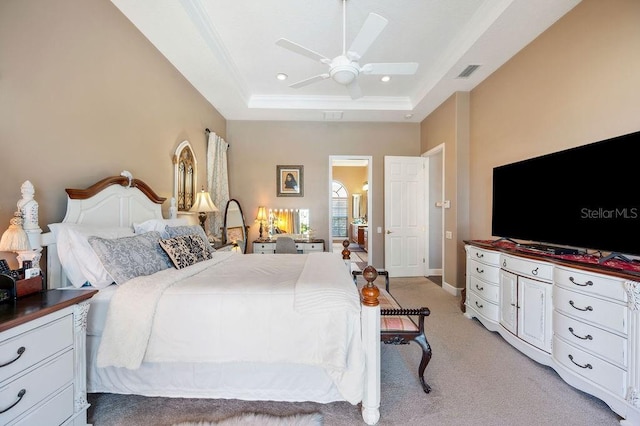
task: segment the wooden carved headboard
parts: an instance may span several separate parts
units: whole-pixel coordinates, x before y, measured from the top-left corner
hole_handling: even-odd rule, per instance
[[[150,219],[163,219],[161,205],[167,198],[160,197],[145,183],[138,179],[134,179],[129,172],[124,171],[120,176],[113,176],[105,178],[85,189],[66,189],[67,197],[67,210],[62,223],[71,223],[110,227],[128,227],[136,223],[140,223]],[[42,235],[42,245],[47,247],[47,280],[49,288],[56,288],[68,285],[66,277],[61,267],[57,252],[55,237],[51,231]]]

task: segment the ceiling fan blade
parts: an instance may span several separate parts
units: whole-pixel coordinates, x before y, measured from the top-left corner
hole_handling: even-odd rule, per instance
[[[351,83],[347,85],[347,88],[351,97],[353,100],[361,98],[363,95],[362,91],[358,83],[357,79],[351,82]]]
[[[320,81],[328,78],[331,76],[328,74],[321,74],[313,77],[308,78],[304,80],[299,81],[293,84],[289,85],[289,87],[294,88],[298,88]]]
[[[388,20],[381,16],[374,13],[370,13],[362,27],[348,50],[352,56],[356,56],[355,61],[363,56],[385,27],[387,26]]]
[[[374,75],[410,75],[415,74],[418,68],[419,64],[411,62],[412,63],[372,63],[366,64],[361,68],[361,72],[365,74]]]
[[[282,38],[278,40],[277,39],[276,44],[284,48],[317,61],[324,62],[331,60],[322,55],[316,52],[306,48],[298,44],[283,38]]]

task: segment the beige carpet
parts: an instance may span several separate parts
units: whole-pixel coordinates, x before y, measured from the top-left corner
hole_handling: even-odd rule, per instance
[[[425,322],[428,339],[433,349],[433,357],[426,371],[426,380],[432,388],[430,395],[423,392],[417,379],[417,370],[421,352],[416,345],[397,346],[381,345],[382,377],[381,425],[483,425],[499,426],[560,425],[565,426],[602,425],[618,425],[618,418],[603,402],[569,386],[550,368],[537,364],[507,344],[498,334],[487,331],[478,321],[466,319],[459,310],[459,300],[424,278],[395,279],[391,278],[391,292],[405,307],[428,306],[432,312]],[[235,400],[179,399],[102,394],[90,394],[89,422],[97,426],[125,426],[170,425],[181,422],[206,420],[215,421],[243,413],[262,413],[282,416],[303,413],[320,412],[326,426],[364,425],[358,408],[345,402],[326,404],[241,401]]]

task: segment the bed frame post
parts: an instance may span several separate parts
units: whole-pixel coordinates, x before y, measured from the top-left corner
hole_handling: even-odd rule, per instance
[[[362,274],[367,283],[361,290],[362,302],[361,320],[362,326],[362,338],[365,351],[366,365],[364,393],[362,403],[362,412],[363,420],[369,425],[373,425],[377,423],[380,417],[380,376],[381,372],[380,368],[380,308],[378,298],[380,291],[373,283],[378,274],[374,267],[369,266],[364,269]]]

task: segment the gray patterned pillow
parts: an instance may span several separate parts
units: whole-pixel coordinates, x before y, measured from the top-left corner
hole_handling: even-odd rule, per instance
[[[211,254],[200,236],[192,234],[190,235],[183,235],[168,239],[162,239],[158,242],[170,258],[177,270],[211,258]]]
[[[148,275],[172,267],[171,261],[159,244],[160,234],[157,230],[133,236],[110,239],[97,237],[89,237],[88,241],[108,272],[117,284],[121,284],[135,277]]]
[[[216,251],[211,245],[208,240],[208,238],[203,228],[199,225],[192,225],[190,226],[166,226],[165,230],[169,238],[185,235],[192,235],[194,234],[200,236],[211,254]]]

